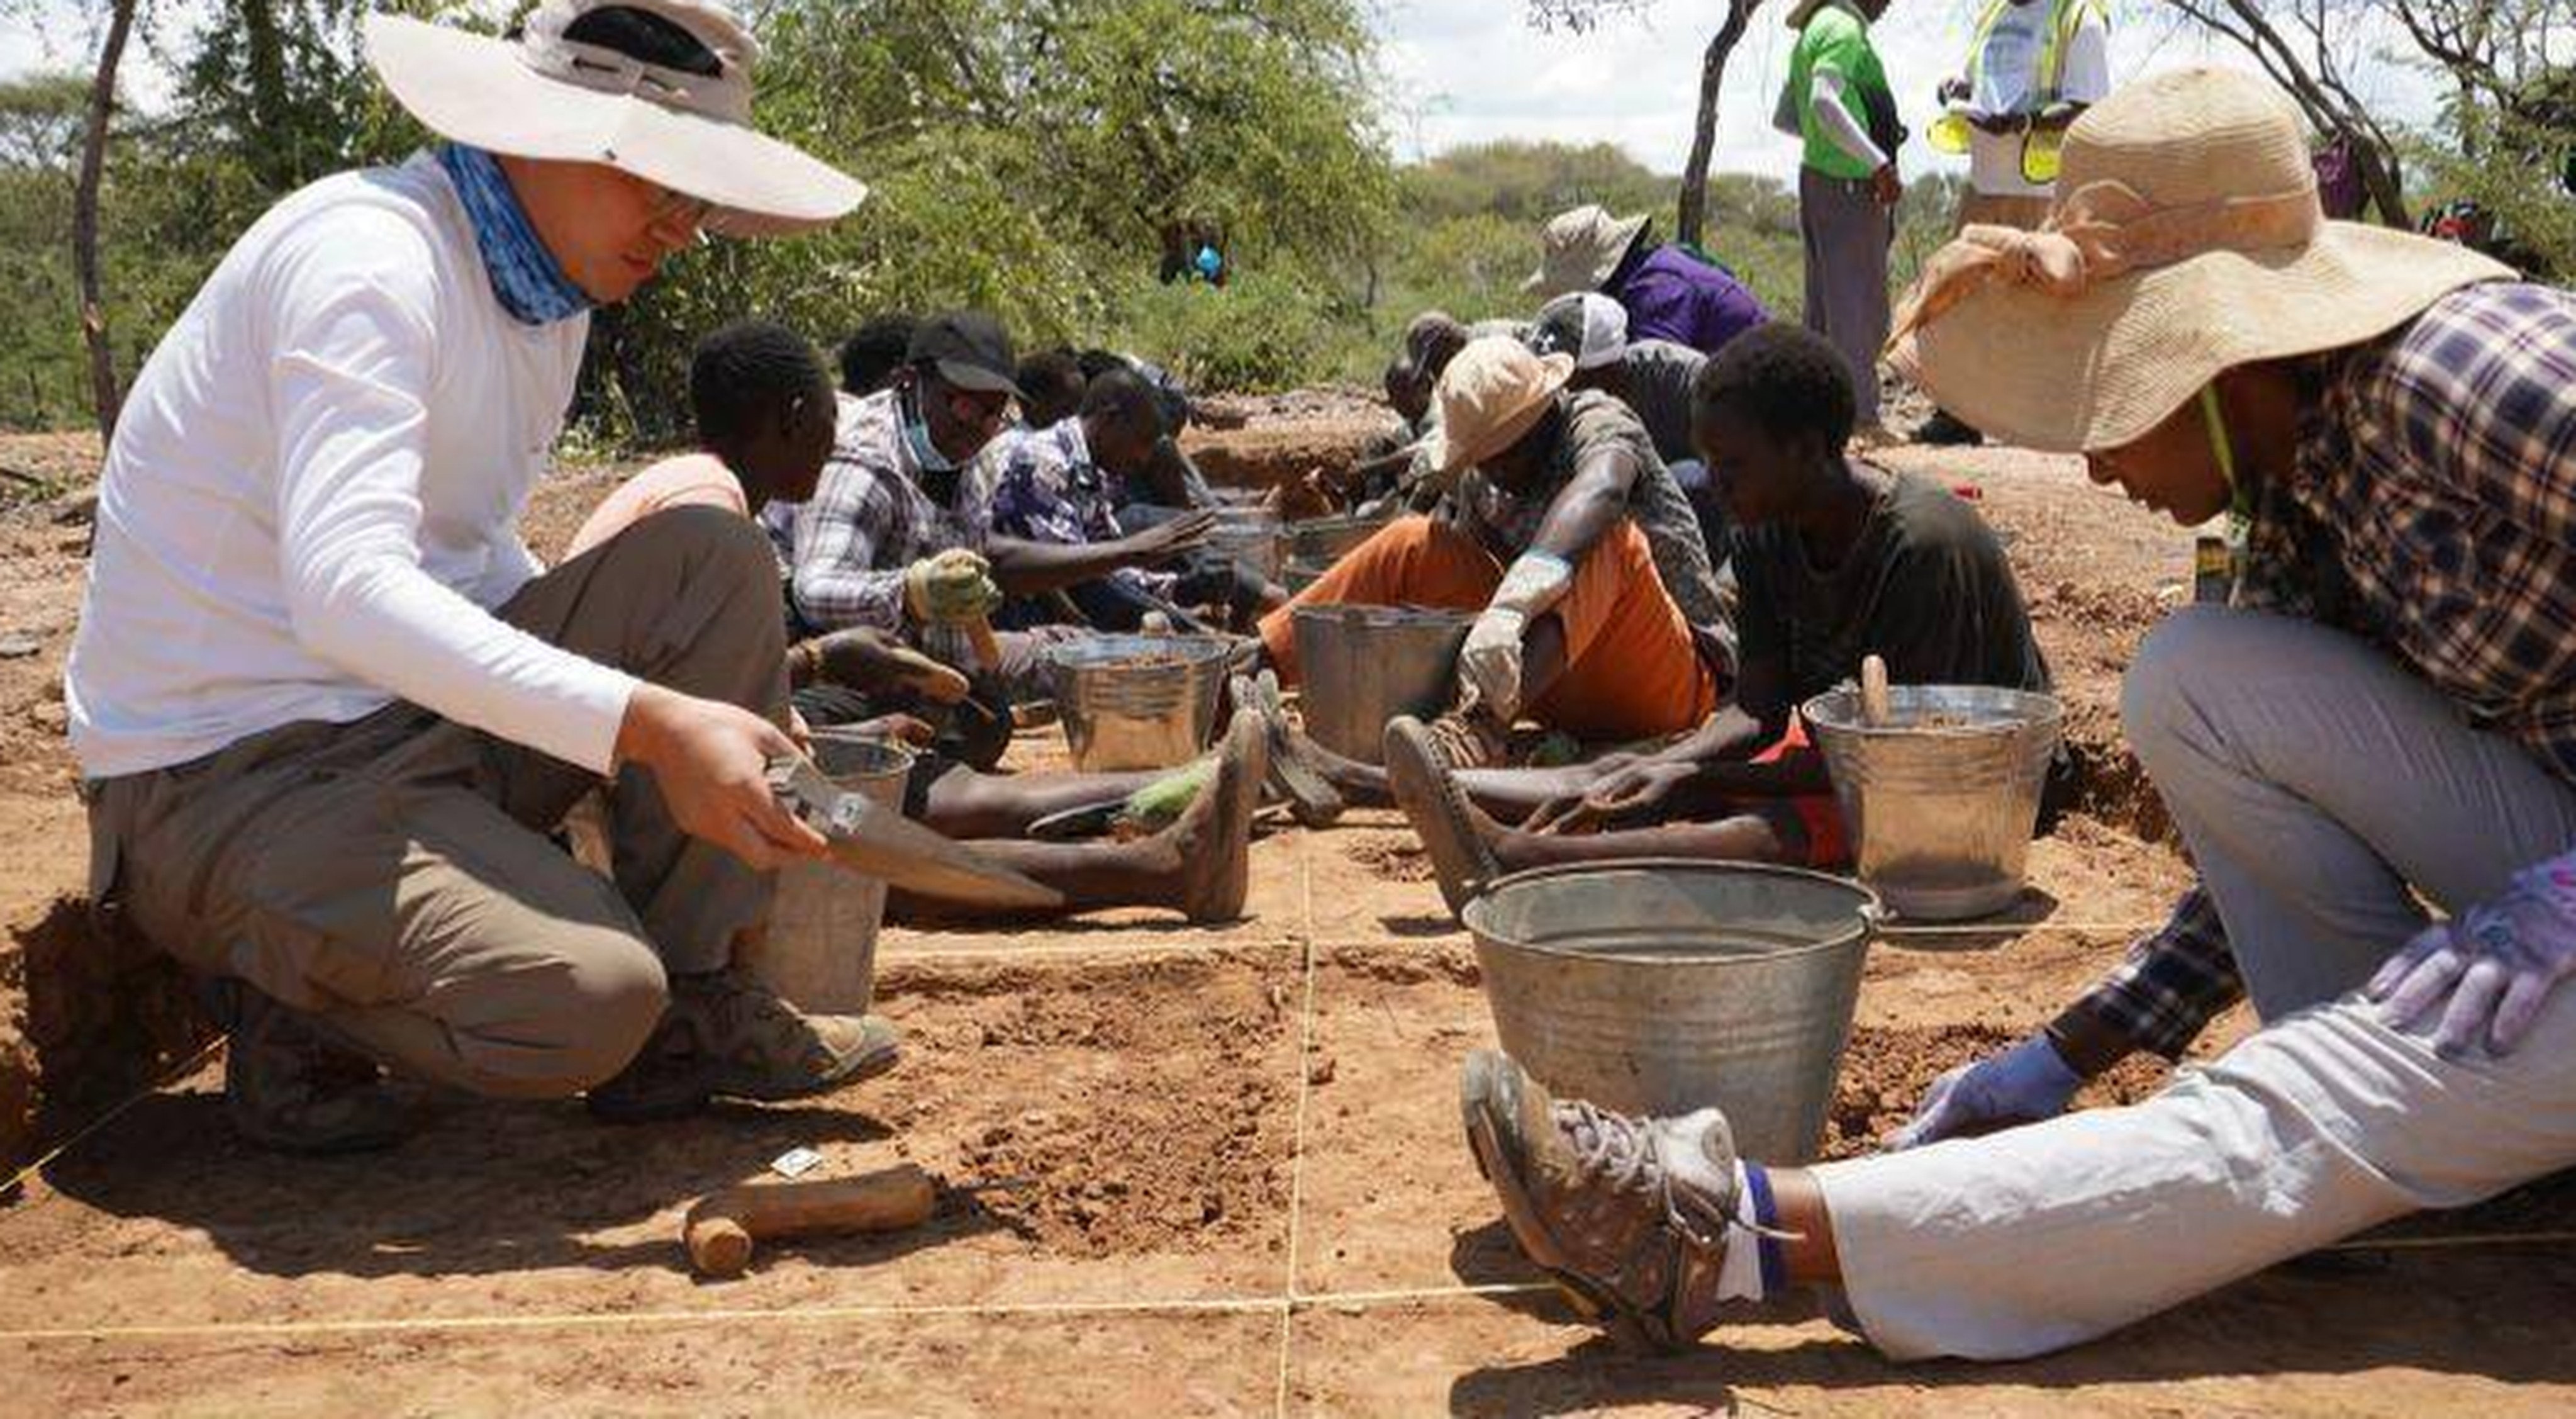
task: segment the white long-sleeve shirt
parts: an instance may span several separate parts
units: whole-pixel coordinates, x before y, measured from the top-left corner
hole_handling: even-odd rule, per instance
[[[94,556],[66,679],[72,743],[87,776],[110,777],[178,765],[290,721],[353,722],[399,697],[590,770],[605,772],[635,679],[511,628],[491,614],[542,569],[517,532],[517,521],[566,416],[588,327],[586,316],[534,328],[512,321],[492,294],[468,220],[441,169],[424,155],[400,167],[335,175],[284,199],[244,234],[149,359],[125,405],[102,479]]]

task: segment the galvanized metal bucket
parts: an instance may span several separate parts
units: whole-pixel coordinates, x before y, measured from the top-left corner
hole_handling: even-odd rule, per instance
[[[1086,773],[1165,768],[1185,763],[1203,751],[1212,739],[1231,649],[1229,639],[1213,636],[1099,635],[1059,643],[1046,651],[1057,703],[1076,769]]]
[[[809,1013],[864,1014],[872,1000],[874,955],[887,894],[884,882],[858,875],[827,861],[799,860],[779,869],[767,932],[743,949],[741,964],[748,973]],[[833,783],[900,811],[914,756],[904,748],[841,729],[821,729],[813,734],[813,759]]]
[[[1467,612],[1342,604],[1299,606],[1292,617],[1302,684],[1301,709],[1306,731],[1329,751],[1366,763],[1380,763],[1385,723],[1397,715],[1430,716],[1447,707],[1455,693],[1456,660],[1474,616]]]
[[[1461,914],[1476,943],[1483,983],[1504,1051],[1554,1094],[1630,1114],[1675,1115],[1714,1105],[1725,1112],[1744,1157],[1796,1163],[1813,1158],[1820,1147],[1878,909],[1874,894],[1848,880],[1799,869],[1694,860],[1641,860],[1553,867],[1506,876]]]
[[[1286,530],[1286,554],[1290,563],[1307,562],[1329,565],[1368,540],[1393,520],[1386,517],[1366,517],[1345,515],[1305,519],[1290,523]]]
[[[1803,711],[1811,734],[1823,752],[1854,844],[1858,874],[1902,917],[1932,922],[1993,915],[2020,897],[2045,778],[2059,742],[2063,709],[2051,695],[1969,685],[1892,687],[1888,725],[1864,725],[1857,690],[1834,691],[1808,701]]]
[[[1208,536],[1208,546],[1259,571],[1266,578],[1275,582],[1281,577],[1286,559],[1285,536],[1280,519],[1273,513],[1261,508],[1220,508],[1216,511],[1216,521]]]

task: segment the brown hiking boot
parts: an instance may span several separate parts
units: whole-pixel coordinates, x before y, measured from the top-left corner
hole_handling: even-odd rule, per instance
[[[1249,889],[1249,847],[1267,768],[1267,743],[1261,715],[1248,708],[1238,708],[1219,743],[1216,772],[1178,821],[1161,836],[1177,854],[1182,879],[1176,904],[1194,923],[1232,921],[1241,917]]]
[[[1482,828],[1482,817],[1467,800],[1452,775],[1433,729],[1406,715],[1389,721],[1382,746],[1389,791],[1424,844],[1444,899],[1453,913],[1460,912],[1503,872]]]
[[[1712,1327],[1722,1306],[1717,1296],[1727,1225],[1737,1214],[1735,1155],[1727,1122],[1714,1108],[1673,1119],[1630,1119],[1581,1102],[1558,1101],[1498,1051],[1471,1053],[1462,1078],[1462,1109],[1468,1137],[1480,1169],[1499,1194],[1508,1225],[1525,1254],[1557,1281],[1579,1311],[1629,1349],[1679,1349]]]
[[[1311,746],[1287,717],[1275,673],[1265,669],[1256,676],[1235,675],[1230,681],[1229,694],[1237,708],[1255,711],[1263,722],[1269,758],[1265,785],[1289,804],[1293,818],[1302,826],[1317,829],[1333,826],[1347,808],[1343,796],[1326,778],[1310,754]]]
[[[382,1068],[370,1057],[333,1041],[317,1023],[241,981],[228,979],[206,982],[202,994],[217,1022],[227,1029],[225,1096],[227,1116],[238,1135],[260,1147],[300,1154],[338,1154],[383,1149],[398,1143],[413,1130],[408,1110],[387,1087]]]
[[[1445,767],[1452,770],[1502,767],[1509,761],[1510,727],[1472,706],[1461,706],[1440,715],[1425,725]]]
[[[900,1038],[893,1025],[879,1017],[807,1014],[741,972],[729,970],[673,977],[671,1001],[659,1026],[627,1069],[589,1093],[587,1103],[594,1114],[617,1123],[684,1117],[717,1096],[768,1102],[811,1096],[889,1071],[900,1061]]]

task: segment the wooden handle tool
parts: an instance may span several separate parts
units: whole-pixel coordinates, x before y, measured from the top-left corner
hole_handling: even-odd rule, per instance
[[[1883,657],[1871,653],[1862,661],[1860,683],[1860,700],[1863,723],[1871,727],[1883,727],[1891,723],[1893,716],[1891,696],[1887,669]]]
[[[806,1181],[743,1184],[711,1193],[690,1209],[683,1226],[683,1242],[695,1271],[714,1279],[740,1276],[748,1267],[757,1241],[774,1238],[902,1231],[928,1220],[935,1209],[935,1190],[930,1176],[916,1165],[906,1163],[855,1177]]]

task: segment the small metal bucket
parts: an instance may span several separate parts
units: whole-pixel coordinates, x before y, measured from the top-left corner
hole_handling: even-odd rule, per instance
[[[1276,583],[1282,574],[1286,560],[1285,537],[1280,520],[1275,514],[1260,508],[1219,508],[1206,545],[1259,571],[1267,579]]]
[[[2010,905],[2021,893],[2042,789],[2059,740],[2063,712],[2055,697],[2035,693],[1977,686],[1904,686],[1891,689],[1891,723],[1880,728],[1863,725],[1857,690],[1839,690],[1811,699],[1802,712],[1825,758],[1855,849],[1857,871],[1900,917],[1930,921],[1962,920],[1993,914]]]
[[[1289,563],[1309,562],[1328,566],[1378,533],[1393,519],[1383,517],[1331,516],[1295,521],[1286,528],[1286,555]]]
[[[1371,765],[1381,762],[1385,724],[1396,715],[1430,716],[1447,707],[1455,693],[1456,658],[1475,617],[1459,611],[1338,604],[1297,607],[1292,617],[1302,684],[1301,708],[1306,731],[1331,752]]]
[[[1183,764],[1204,750],[1213,737],[1221,692],[1229,664],[1231,643],[1222,637],[1101,635],[1055,644],[1047,653],[1058,708],[1076,769],[1083,772],[1159,769]]]
[[[767,932],[742,953],[742,968],[808,1013],[863,1014],[872,1000],[874,954],[887,895],[885,884],[825,861],[798,860],[779,869]],[[863,792],[870,800],[901,810],[914,756],[906,749],[842,729],[821,729],[813,734],[813,756],[818,767],[838,786]]]
[[[1643,860],[1553,867],[1506,876],[1461,914],[1476,943],[1485,991],[1504,1050],[1552,1093],[1629,1114],[1677,1115],[1713,1105],[1725,1111],[1742,1156],[1789,1163],[1812,1159],[1820,1147],[1878,910],[1875,895],[1850,881],[1798,869],[1707,861]]]

